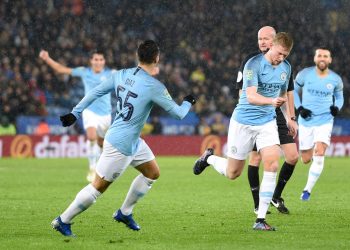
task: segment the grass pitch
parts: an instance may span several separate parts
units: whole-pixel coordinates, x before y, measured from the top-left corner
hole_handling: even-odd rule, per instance
[[[349,192],[350,158],[326,158],[324,170],[313,191],[309,202],[302,202],[299,197],[307,179],[308,167],[299,163],[283,194],[286,206],[292,211],[290,215],[280,214],[275,208],[269,207],[272,214],[267,216],[267,221],[278,228],[276,232],[256,232],[251,229],[256,217],[253,211],[253,204],[245,170],[243,175],[234,181],[227,180],[210,168],[197,177],[192,174],[193,157],[157,157],[161,170],[161,177],[153,186],[148,195],[139,202],[134,210],[134,218],[141,226],[141,231],[135,232],[128,229],[122,224],[113,221],[111,215],[122,203],[132,180],[138,173],[130,167],[98,200],[93,206],[75,219],[72,228],[77,238],[65,238],[51,228],[50,222],[67,207],[80,189],[86,185],[87,159],[0,159],[0,249],[7,249],[350,249],[350,197]]]

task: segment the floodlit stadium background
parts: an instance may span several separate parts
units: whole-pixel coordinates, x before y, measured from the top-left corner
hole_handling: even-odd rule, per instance
[[[277,30],[290,32],[296,42],[289,59],[296,74],[302,68],[313,65],[313,55],[315,46],[326,44],[332,49],[333,61],[331,68],[342,76],[344,84],[345,103],[340,118],[336,123],[334,133],[342,136],[350,134],[349,117],[349,75],[348,71],[350,47],[348,13],[350,6],[348,1],[280,1],[133,1],[53,1],[1,1],[0,6],[0,83],[1,103],[0,112],[2,120],[8,120],[17,126],[17,134],[32,134],[39,121],[43,118],[50,124],[51,134],[82,134],[81,125],[67,130],[61,127],[57,119],[58,115],[66,113],[83,97],[84,92],[79,78],[57,75],[37,57],[40,49],[48,50],[52,58],[70,67],[75,67],[88,64],[88,52],[97,47],[105,50],[107,66],[116,69],[135,66],[135,49],[141,40],[149,38],[159,42],[161,49],[161,73],[158,78],[164,82],[175,100],[179,102],[189,92],[196,94],[199,100],[193,109],[193,113],[184,123],[178,123],[168,118],[166,114],[158,108],[153,111],[144,133],[152,133],[152,117],[159,117],[163,128],[153,133],[181,135],[204,134],[208,132],[203,126],[210,125],[212,134],[225,135],[227,131],[228,120],[237,101],[237,95],[233,88],[238,67],[245,56],[257,49],[257,30],[264,25],[274,26]]]

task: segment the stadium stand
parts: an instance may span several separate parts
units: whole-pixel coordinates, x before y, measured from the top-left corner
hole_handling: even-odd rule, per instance
[[[25,1],[0,1],[0,90],[1,96],[0,115],[7,117],[10,122],[14,123],[19,115],[57,116],[68,111],[84,96],[80,79],[57,75],[37,57],[41,48],[48,50],[51,56],[67,66],[74,67],[88,64],[88,51],[97,47],[105,50],[108,67],[118,69],[135,65],[135,50],[139,41],[148,38],[158,40],[164,57],[159,78],[166,83],[169,91],[178,102],[191,90],[199,99],[193,110],[200,116],[213,121],[218,112],[229,118],[237,101],[233,83],[236,79],[236,72],[243,58],[256,49],[256,33],[260,26],[272,25],[279,31],[289,31],[295,39],[295,46],[289,59],[295,72],[312,64],[313,47],[319,44],[328,44],[333,53],[334,61],[331,67],[343,77],[345,100],[344,107],[349,106],[349,75],[347,70],[349,63],[350,33],[347,10],[350,6],[349,2],[340,0],[326,1],[292,1],[263,1],[247,0],[243,3],[239,1],[198,0],[192,1],[149,1],[135,0],[131,2],[126,0],[102,1],[56,0],[42,1],[29,0]],[[340,116],[350,117],[349,109],[345,107]],[[162,111],[156,108],[154,115],[162,115]]]

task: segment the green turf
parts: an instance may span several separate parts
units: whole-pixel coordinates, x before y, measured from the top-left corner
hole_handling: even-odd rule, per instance
[[[279,229],[275,232],[258,232],[251,230],[255,217],[245,169],[243,176],[234,181],[227,180],[210,168],[199,176],[193,176],[192,171],[193,157],[159,157],[158,162],[161,169],[161,176],[147,196],[135,207],[134,216],[142,228],[139,232],[130,231],[123,225],[112,221],[111,215],[122,203],[133,177],[137,175],[136,170],[130,169],[88,210],[76,218],[72,229],[78,238],[65,238],[51,228],[50,222],[66,208],[80,189],[86,185],[85,176],[87,169],[87,159],[28,159],[24,160],[0,159],[0,249],[220,249],[350,249],[350,197],[349,192],[350,160],[346,158],[326,158],[324,171],[313,191],[310,202],[301,202],[299,196],[306,182],[308,166],[299,164],[283,195],[291,215],[281,215],[274,208],[270,208],[272,214],[267,217],[268,222]]]

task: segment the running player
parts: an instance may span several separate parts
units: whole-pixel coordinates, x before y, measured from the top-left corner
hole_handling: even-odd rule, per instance
[[[228,149],[227,155],[227,159],[213,155],[213,149],[207,149],[204,153],[195,163],[193,170],[196,175],[200,174],[207,166],[212,165],[216,171],[230,179],[236,179],[241,173],[244,167],[246,157],[252,150],[255,142],[262,159],[264,167],[264,174],[260,189],[260,198],[257,218],[253,226],[253,230],[265,230],[272,231],[276,229],[267,224],[265,217],[274,192],[280,154],[279,140],[277,126],[275,118],[275,108],[283,105],[287,100],[286,96],[287,88],[291,72],[291,66],[285,60],[291,50],[293,45],[293,41],[289,34],[281,32],[274,37],[272,45],[269,51],[265,54],[260,54],[248,60],[244,67],[243,76],[243,87],[239,102],[232,115],[229,128],[227,145]]]
[[[133,209],[138,200],[145,195],[159,176],[159,167],[151,150],[144,140],[140,138],[140,134],[154,104],[159,105],[171,115],[179,119],[184,118],[196,100],[190,95],[186,96],[180,106],[175,103],[164,85],[152,76],[158,72],[159,52],[158,44],[151,40],[147,40],[140,44],[137,50],[139,64],[136,68],[123,69],[116,72],[109,78],[88,93],[69,115],[60,116],[63,126],[70,126],[79,118],[83,110],[98,98],[114,90],[118,101],[116,117],[106,134],[102,155],[97,163],[95,180],[80,191],[75,199],[65,211],[52,222],[52,227],[66,236],[73,236],[71,229],[71,222],[73,218],[91,206],[96,200],[126,169],[130,165],[141,173],[134,179],[122,206],[113,215],[114,220],[123,223],[132,230],[140,230],[140,226],[134,221],[132,214]]]
[[[89,171],[86,179],[90,182],[94,179],[95,173],[95,169],[97,161],[100,156],[103,143],[103,139],[106,132],[111,123],[111,110],[112,112],[110,94],[106,94],[93,102],[90,106],[85,109],[82,116],[83,118],[83,123],[87,138],[87,155],[89,163]],[[105,67],[105,60],[103,52],[98,50],[95,50],[90,53],[90,67],[84,67],[70,68],[63,65],[52,59],[47,51],[42,50],[38,56],[45,61],[54,71],[60,74],[66,74],[81,78],[84,85],[85,94],[95,87],[110,76],[112,71]]]
[[[285,186],[292,175],[299,156],[297,148],[293,136],[289,133],[288,126],[293,126],[295,131],[297,131],[297,127],[294,108],[294,98],[293,93],[294,87],[293,78],[290,76],[287,92],[288,103],[291,120],[288,121],[288,125],[287,127],[287,122],[280,108],[276,108],[276,118],[281,148],[285,157],[285,161],[282,165],[278,179],[276,188],[274,192],[271,204],[278,209],[278,211],[285,214],[289,214],[289,211],[285,205],[284,200],[281,196]],[[258,43],[259,51],[250,55],[244,60],[238,73],[236,88],[241,91],[243,84],[243,74],[242,74],[244,66],[250,58],[261,53],[266,53],[272,45],[272,42],[276,32],[274,28],[270,26],[263,26],[258,32]],[[253,150],[250,154],[248,169],[248,178],[254,202],[254,211],[257,215],[259,202],[259,167],[261,160],[260,154],[257,151],[256,146],[254,146]]]
[[[298,121],[300,125],[299,132],[299,148],[301,151],[301,158],[303,163],[308,163],[312,160],[306,185],[301,195],[302,201],[308,201],[312,190],[323,170],[325,154],[327,148],[330,144],[331,135],[334,119],[342,107],[344,102],[343,91],[343,83],[341,77],[328,67],[332,61],[331,53],[329,49],[325,47],[320,47],[316,49],[314,59],[316,66],[306,68],[299,72],[295,80],[295,106],[299,112],[299,116]]]

